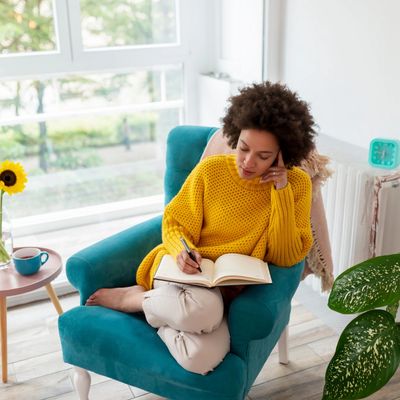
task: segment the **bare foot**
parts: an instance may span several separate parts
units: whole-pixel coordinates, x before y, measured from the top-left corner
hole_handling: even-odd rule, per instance
[[[142,304],[144,297],[145,290],[141,285],[136,285],[131,287],[112,288],[110,289],[104,288],[98,290],[89,297],[86,303],[87,306],[92,306],[97,305],[129,313],[143,311]]]

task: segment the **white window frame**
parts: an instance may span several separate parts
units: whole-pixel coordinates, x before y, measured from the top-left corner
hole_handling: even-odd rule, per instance
[[[183,65],[184,81],[184,101],[169,101],[167,107],[176,107],[183,106],[182,121],[191,121],[195,120],[196,94],[191,83],[197,73],[196,66],[192,59],[192,51],[189,45],[192,35],[190,22],[195,18],[199,5],[195,4],[197,0],[175,0],[177,24],[177,42],[172,44],[128,46],[104,48],[84,49],[82,44],[80,7],[79,0],[53,0],[53,11],[56,42],[56,50],[53,51],[0,55],[0,80],[35,79],[43,79],[54,76],[58,76],[76,73],[83,74],[107,72],[126,72],[179,64]],[[46,114],[23,116],[15,118],[2,118],[2,124],[20,123],[46,120],[79,114],[79,110],[52,115]],[[100,114],[118,111],[139,111],[143,109],[162,109],[166,107],[162,102],[158,103],[110,107],[106,110],[102,109],[91,111]],[[28,229],[30,233],[40,232],[42,216],[23,218],[15,222],[18,233]],[[139,208],[132,199],[132,209],[123,208],[126,214],[137,215],[141,212],[153,212],[158,208],[161,212],[163,205],[162,196],[158,196],[157,205],[153,202],[149,210],[144,210],[142,203]],[[51,225],[60,229],[70,225],[63,212],[53,213]],[[117,209],[116,216],[121,216],[119,207],[110,206],[110,218],[112,218],[113,209]],[[98,219],[94,213],[89,212],[94,222]],[[187,106],[193,103],[193,107]]]
[[[57,49],[53,51],[0,55],[0,79],[15,79],[73,73],[106,71],[150,68],[155,66],[184,63],[189,55],[187,37],[180,27],[186,26],[181,20],[190,13],[189,3],[182,0],[175,0],[177,13],[177,43],[173,44],[130,46],[88,49],[83,48],[81,36],[80,11],[79,0],[53,0],[54,22],[57,41]]]
[[[161,66],[182,64],[184,76],[184,112],[182,117],[186,122],[194,123],[198,120],[197,109],[197,89],[193,84],[201,68],[199,60],[198,47],[204,48],[204,46],[198,46],[198,40],[193,40],[193,35],[191,22],[198,17],[198,13],[210,8],[211,0],[204,0],[200,3],[196,0],[175,0],[177,19],[177,42],[173,44],[126,46],[95,49],[83,49],[81,36],[80,11],[79,0],[53,0],[54,21],[57,46],[55,51],[0,55],[0,80],[35,79],[77,73],[122,72],[146,69]],[[206,35],[202,35],[206,41]]]
[[[199,122],[198,103],[198,87],[197,82],[199,74],[215,70],[215,31],[217,22],[215,18],[215,0],[176,0],[177,19],[178,23],[177,43],[168,45],[134,46],[103,49],[93,49],[83,50],[80,35],[80,15],[79,0],[53,0],[55,30],[57,41],[57,47],[56,51],[0,55],[0,80],[35,79],[77,73],[116,72],[129,71],[163,65],[182,64],[184,77],[184,106],[183,119],[185,123],[194,124]]]
[[[193,124],[198,123],[197,79],[199,74],[211,70],[214,60],[213,42],[214,24],[214,0],[176,0],[177,20],[177,43],[170,44],[91,49],[83,49],[81,35],[80,13],[79,0],[53,0],[54,20],[57,48],[53,51],[0,55],[0,80],[39,79],[71,74],[107,73],[111,72],[120,73],[179,64],[183,66],[183,111],[180,118],[184,123]],[[88,224],[98,222],[107,214],[108,219],[138,216],[145,213],[157,213],[163,210],[163,196],[159,195],[130,201],[115,202],[107,205],[88,207],[32,217],[28,217],[13,221],[15,236],[37,234],[44,230],[55,230],[75,226],[83,222]],[[39,290],[28,294],[13,297],[13,305],[20,304],[41,299],[47,296],[44,291]],[[60,295],[74,290],[70,284],[63,280],[55,283],[55,288]],[[24,121],[34,118],[38,120],[55,117],[46,115],[25,116]],[[154,108],[162,107],[162,104],[151,103]],[[131,111],[138,111],[141,105],[132,107]],[[165,79],[165,75],[161,74],[161,79]],[[16,122],[10,119],[10,123]]]

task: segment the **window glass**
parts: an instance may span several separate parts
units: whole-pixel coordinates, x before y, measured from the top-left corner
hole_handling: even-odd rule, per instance
[[[182,122],[183,94],[179,82],[175,87],[169,81],[175,99],[162,98],[161,93],[166,93],[166,74],[170,68],[150,71],[137,71],[131,74],[104,74],[73,76],[37,81],[28,80],[0,82],[0,109],[2,113],[0,120],[0,160],[9,159],[21,162],[27,171],[29,180],[23,196],[16,196],[10,204],[13,218],[136,198],[161,194],[163,190],[165,139],[169,130]],[[171,69],[182,76],[182,69],[177,66]]]
[[[165,71],[166,85],[166,96],[168,100],[174,100],[182,98],[183,88],[183,80],[182,71],[179,69],[170,69]]]
[[[177,43],[177,36],[176,7],[175,0],[80,0],[81,16],[81,26],[83,46],[89,48],[147,45],[173,43]]]
[[[4,0],[0,2],[0,54],[4,55],[16,53],[20,53],[57,50],[53,14],[53,1],[49,0],[34,1],[28,0]]]
[[[165,91],[167,100],[179,100],[183,98],[182,73],[182,66],[171,66],[150,70],[136,71],[129,73],[109,73],[77,75],[70,75],[62,78],[58,78],[38,80],[0,81],[0,119],[10,118],[45,113],[70,112],[101,107],[136,105],[155,102],[159,102],[163,99],[161,93]]]

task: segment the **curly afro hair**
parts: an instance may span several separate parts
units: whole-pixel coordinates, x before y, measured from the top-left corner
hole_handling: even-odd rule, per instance
[[[277,139],[282,152],[283,159],[287,167],[298,165],[314,147],[314,137],[316,133],[314,129],[315,124],[307,103],[301,100],[296,93],[289,90],[286,85],[268,82],[256,84],[241,89],[239,94],[230,98],[230,105],[223,120],[223,133],[228,139],[228,144],[235,149],[242,129],[251,129],[264,130],[273,134]]]

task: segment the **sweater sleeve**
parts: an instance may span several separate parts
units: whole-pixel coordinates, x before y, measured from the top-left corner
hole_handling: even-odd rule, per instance
[[[271,192],[271,213],[270,222],[268,230],[268,250],[266,256],[266,260],[279,266],[291,266],[302,260],[306,256],[310,249],[313,241],[312,235],[310,215],[311,211],[311,202],[312,190],[310,177],[304,172],[297,170],[298,171],[285,188],[278,190],[272,185]]]
[[[162,228],[162,241],[168,253],[175,257],[183,250],[183,246],[179,239],[183,236],[191,248],[197,250],[196,246],[199,241],[203,220],[203,206],[204,182],[202,172],[202,163],[199,163],[189,175],[178,193],[165,208],[163,217]]]

